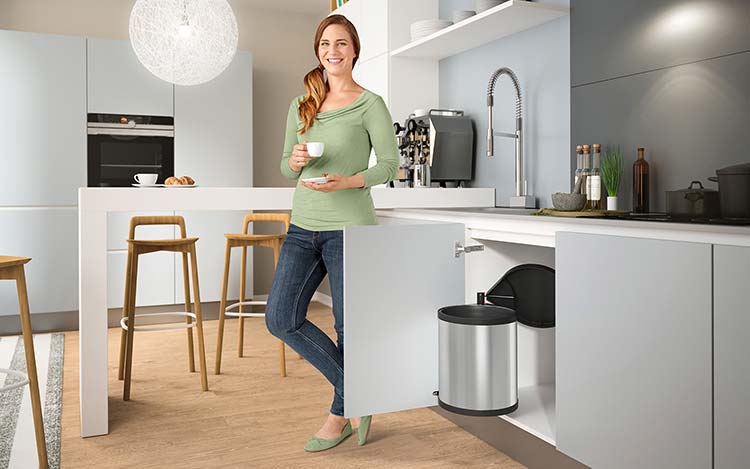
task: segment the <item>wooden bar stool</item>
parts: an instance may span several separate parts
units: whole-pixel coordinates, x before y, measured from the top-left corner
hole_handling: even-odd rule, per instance
[[[120,349],[118,378],[124,381],[123,399],[127,402],[130,398],[130,390],[134,331],[139,330],[150,331],[187,329],[189,368],[191,373],[195,371],[192,328],[197,328],[202,390],[208,391],[204,340],[195,245],[198,238],[187,238],[184,219],[180,216],[154,216],[150,217],[133,217],[130,222],[125,288]],[[138,261],[139,255],[158,251],[182,252],[183,275],[185,299],[185,312],[172,312],[139,314],[138,317],[156,316],[186,318],[186,324],[150,325],[137,325],[135,313]],[[178,225],[180,229],[180,238],[163,240],[135,240],[135,228],[141,225]],[[190,290],[188,268],[188,255],[190,255],[195,313],[191,312]]]
[[[29,388],[36,440],[39,467],[47,469],[48,465],[47,453],[42,410],[39,390],[30,316],[24,266],[32,259],[28,258],[5,256],[0,256],[0,280],[15,280],[16,282],[26,363],[27,375],[13,370],[0,369],[0,373],[10,374],[21,380],[0,388],[0,392],[12,390],[28,384]]]
[[[222,294],[219,311],[220,315],[219,321],[215,373],[220,375],[225,316],[239,317],[238,357],[243,357],[244,329],[244,318],[249,317],[265,317],[265,313],[244,312],[243,306],[266,305],[265,301],[245,301],[247,247],[265,247],[272,248],[274,252],[274,269],[278,262],[281,246],[286,237],[290,222],[289,214],[264,213],[245,214],[242,234],[226,234],[226,249],[222,290]],[[239,302],[226,307],[231,251],[234,247],[242,247],[242,255]],[[266,235],[248,233],[250,222],[280,222],[284,224],[285,233]],[[282,377],[286,376],[285,353],[285,344],[279,340],[280,366],[280,373]],[[237,306],[238,311],[231,311]]]

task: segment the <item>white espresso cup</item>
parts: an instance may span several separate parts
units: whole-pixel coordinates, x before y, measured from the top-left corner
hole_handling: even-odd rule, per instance
[[[307,142],[306,147],[307,145],[307,150],[308,154],[312,157],[319,157],[323,155],[325,143],[321,142]]]
[[[139,184],[144,185],[155,185],[159,174],[151,173],[139,173],[134,176],[134,178]]]

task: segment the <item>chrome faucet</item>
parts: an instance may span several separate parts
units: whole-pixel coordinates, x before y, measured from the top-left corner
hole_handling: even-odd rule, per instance
[[[508,68],[503,67],[496,70],[492,75],[489,82],[487,94],[488,116],[487,149],[487,157],[494,157],[494,136],[496,135],[515,139],[515,196],[510,198],[510,207],[517,207],[532,208],[536,207],[536,202],[535,197],[526,194],[527,189],[526,182],[523,177],[522,154],[523,149],[522,126],[522,105],[521,92],[518,78],[513,71]],[[515,108],[516,128],[515,133],[503,132],[494,132],[493,127],[493,115],[494,91],[497,80],[501,75],[507,75],[511,80],[516,92],[516,101]]]

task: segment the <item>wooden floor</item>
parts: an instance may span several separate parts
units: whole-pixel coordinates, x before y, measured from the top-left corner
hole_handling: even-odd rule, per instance
[[[227,321],[222,376],[213,375],[217,321],[207,321],[205,325],[210,392],[201,392],[199,374],[187,372],[187,349],[185,331],[147,332],[136,333],[131,401],[122,401],[122,383],[116,379],[120,329],[109,330],[109,381],[110,435],[84,439],[79,437],[78,366],[78,332],[66,333],[63,402],[61,463],[63,468],[172,467],[190,468],[241,467],[323,467],[327,468],[386,467],[484,467],[515,469],[525,467],[427,408],[375,416],[368,444],[358,447],[355,434],[335,449],[319,453],[307,453],[302,448],[309,436],[317,430],[327,416],[333,393],[331,385],[311,366],[287,348],[287,378],[279,377],[276,339],[268,334],[262,319],[246,319],[245,358],[237,358],[237,320]],[[333,330],[330,310],[315,303],[311,307],[310,318],[332,336]]]

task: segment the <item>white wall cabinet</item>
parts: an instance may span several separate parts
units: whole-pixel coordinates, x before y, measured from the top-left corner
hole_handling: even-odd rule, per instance
[[[175,175],[191,175],[199,185],[217,187],[251,187],[253,179],[252,164],[253,119],[252,110],[252,55],[245,51],[238,51],[229,67],[215,79],[207,83],[194,86],[176,86],[174,98],[175,120]]]
[[[1,30],[0,35],[0,138],[3,143],[2,162],[3,181],[0,187],[0,205],[13,206],[48,206],[73,205],[77,203],[77,188],[86,184],[86,65],[85,39],[81,38]]]
[[[559,450],[589,466],[612,468],[657,467],[667,469],[703,469],[712,466],[711,299],[711,245],[705,244],[558,232],[556,239],[556,370],[557,446]]]
[[[29,258],[33,259],[25,267],[30,309],[31,313],[39,313],[63,311],[74,311],[78,309],[78,223],[77,208],[0,208],[0,226],[8,229],[0,230],[0,244],[3,254]],[[15,282],[3,281],[0,284],[0,315],[17,315],[19,311]]]
[[[750,407],[747,402],[750,397],[750,366],[747,360],[747,349],[750,342],[750,319],[747,295],[747,278],[750,271],[750,248],[718,245],[714,247],[714,434],[714,468],[719,469],[742,469],[747,467],[747,449],[750,444]]]
[[[88,113],[95,113],[170,116],[174,116],[173,85],[156,77],[139,62],[129,41],[92,38],[87,38]]]

